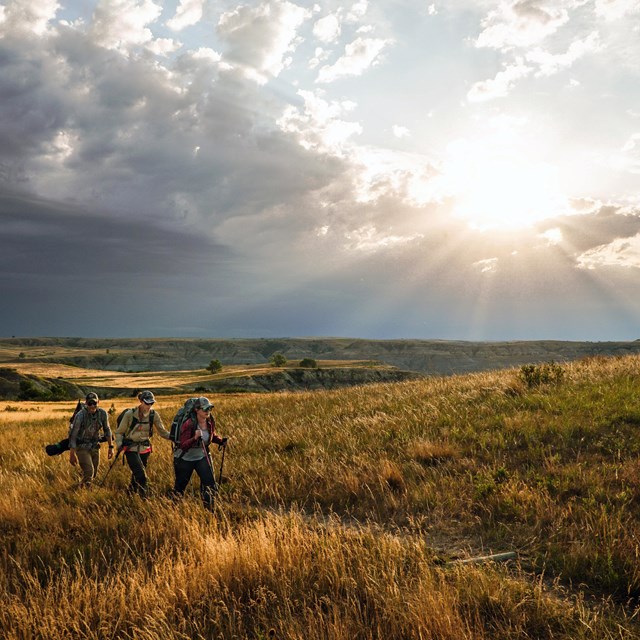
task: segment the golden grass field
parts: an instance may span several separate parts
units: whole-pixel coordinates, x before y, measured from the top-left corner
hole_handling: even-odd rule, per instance
[[[212,396],[220,434],[231,436],[225,458],[224,478],[214,515],[205,512],[198,501],[196,477],[184,501],[175,503],[166,496],[172,484],[170,444],[156,436],[149,472],[154,494],[145,502],[124,492],[129,480],[128,467],[115,466],[103,487],[77,490],[78,471],[69,465],[68,455],[48,458],[43,445],[64,437],[74,402],[37,403],[5,401],[0,408],[1,638],[101,638],[156,639],[218,638],[511,640],[515,639],[640,639],[640,357],[593,359],[560,366],[562,375],[550,382],[530,384],[519,369],[320,392]],[[517,560],[504,564],[461,564],[456,560],[501,551],[516,551]],[[156,406],[166,425],[185,396],[161,396]],[[133,402],[117,398],[102,405],[118,412]],[[104,450],[100,479],[108,466]],[[219,470],[220,453],[214,449],[214,463]]]

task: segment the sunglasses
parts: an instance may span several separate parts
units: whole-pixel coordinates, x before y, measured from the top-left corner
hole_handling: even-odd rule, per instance
[[[95,402],[90,402],[86,403],[87,405],[87,407],[96,407],[97,405],[97,403]]]
[[[212,408],[213,407],[209,407],[207,408],[200,408],[200,410],[208,413],[211,412]]]

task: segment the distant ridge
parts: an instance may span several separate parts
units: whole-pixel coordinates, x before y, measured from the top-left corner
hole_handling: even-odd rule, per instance
[[[0,339],[0,363],[21,362],[46,362],[117,371],[177,370],[203,368],[213,359],[218,359],[224,364],[266,364],[274,353],[280,352],[291,362],[305,358],[328,360],[374,360],[405,370],[434,375],[446,375],[512,367],[530,363],[571,361],[587,357],[640,354],[640,340],[599,342],[543,340],[490,342],[482,341],[399,339],[379,340],[340,338],[198,339],[188,338],[8,338]]]

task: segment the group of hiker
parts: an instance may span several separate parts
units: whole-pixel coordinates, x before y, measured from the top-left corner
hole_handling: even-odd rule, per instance
[[[172,429],[176,430],[174,434],[166,429],[159,414],[153,408],[156,399],[151,391],[145,390],[137,394],[138,406],[125,410],[120,414],[115,432],[115,445],[107,411],[100,407],[98,394],[92,392],[87,394],[84,403],[79,403],[70,425],[68,445],[71,466],[79,465],[82,472],[81,485],[90,486],[95,479],[100,461],[100,442],[107,442],[109,461],[122,452],[131,471],[131,478],[128,491],[144,498],[148,496],[148,479],[146,469],[152,449],[151,438],[156,430],[162,438],[174,441],[173,460],[175,479],[172,495],[182,497],[195,470],[200,479],[200,493],[205,508],[213,510],[215,497],[218,490],[209,449],[211,443],[225,448],[228,438],[217,435],[212,403],[204,396],[191,399],[179,413],[182,419],[174,418]],[[47,446],[47,452],[55,456],[49,449],[58,445]]]

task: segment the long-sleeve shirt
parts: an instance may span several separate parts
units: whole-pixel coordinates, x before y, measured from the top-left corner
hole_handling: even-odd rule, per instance
[[[93,449],[98,447],[101,435],[101,432],[108,440],[113,436],[109,425],[108,414],[104,409],[98,408],[96,412],[92,414],[86,408],[82,408],[75,416],[69,435],[69,449]]]
[[[151,450],[150,443],[151,432],[150,421],[151,412],[144,416],[142,416],[138,408],[132,408],[124,414],[121,421],[116,430],[115,438],[117,447],[120,448],[125,440],[129,451],[141,453],[145,453]],[[170,434],[164,426],[161,418],[158,412],[153,411],[154,415],[153,422],[153,429],[158,431],[161,437],[166,439],[170,439]],[[134,416],[138,421],[131,429]]]
[[[224,440],[215,432],[215,419],[211,416],[207,418],[205,429],[202,432],[202,439],[195,439],[195,431],[200,428],[194,420],[190,419],[186,420],[181,427],[180,440],[180,448],[176,449],[174,456],[186,461],[194,461],[206,457],[202,445],[204,445],[207,449],[210,443],[223,444]]]

